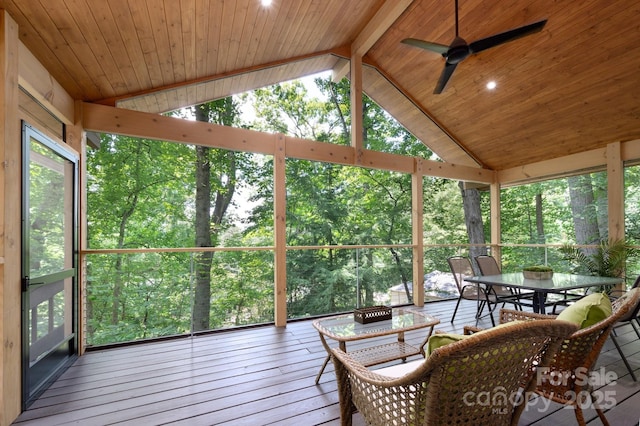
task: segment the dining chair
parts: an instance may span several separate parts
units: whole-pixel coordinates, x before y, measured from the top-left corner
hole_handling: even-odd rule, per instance
[[[577,422],[581,426],[586,425],[582,410],[587,402],[587,395],[590,396],[597,414],[604,426],[609,424],[599,404],[603,401],[593,392],[592,371],[595,363],[605,342],[610,335],[614,326],[640,303],[640,288],[635,288],[616,299],[611,304],[612,314],[597,322],[580,329],[571,334],[563,343],[555,355],[545,374],[549,378],[562,377],[562,380],[539,380],[534,392],[542,397],[558,403],[573,407]],[[502,309],[500,313],[500,323],[504,324],[513,321],[535,321],[556,318],[556,316],[506,309]],[[465,333],[479,330],[467,326]],[[580,372],[580,374],[567,374],[567,372]],[[578,305],[579,301],[570,307]]]
[[[504,327],[497,327],[433,349],[425,359],[383,368],[378,370],[370,370],[338,348],[332,348],[339,397],[341,424],[347,426],[352,425],[354,412],[358,411],[368,425],[380,426],[397,425],[469,425],[516,426],[527,401],[521,396],[530,394],[535,385],[534,363],[539,361],[542,366],[548,365],[564,339],[578,327],[573,324],[563,321],[548,321],[515,323]],[[490,404],[485,403],[487,398],[491,400]]]
[[[492,313],[500,302],[504,308],[505,303],[510,303],[517,309],[522,309],[522,304],[531,305],[535,300],[532,292],[526,292],[524,293],[507,287],[494,285],[487,289],[487,291],[494,295],[495,301],[496,302],[489,306]],[[474,258],[475,260],[481,275],[498,275],[502,273],[500,268],[495,258],[490,255],[479,255]],[[529,303],[525,303],[525,299],[534,299]]]
[[[478,266],[479,270],[482,275],[498,275],[502,273],[501,269],[498,264],[496,258],[490,255],[480,255],[475,257],[475,260]]]
[[[480,318],[485,306],[489,307],[489,304],[496,301],[495,295],[491,295],[486,292],[486,287],[477,284],[465,283],[464,278],[476,275],[475,274],[470,259],[462,256],[451,256],[447,260],[459,292],[458,299],[451,320],[453,322],[462,299],[477,301],[476,319]],[[491,315],[492,324],[495,325],[494,319]]]

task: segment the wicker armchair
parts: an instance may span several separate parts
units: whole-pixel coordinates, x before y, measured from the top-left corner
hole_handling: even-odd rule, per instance
[[[613,328],[628,312],[636,307],[640,298],[640,287],[629,291],[612,303],[613,311],[611,316],[589,327],[581,329],[570,335],[566,342],[559,349],[550,365],[549,377],[562,377],[564,380],[542,380],[537,386],[534,392],[541,396],[561,404],[572,405],[579,425],[586,425],[582,409],[586,393],[590,394],[598,415],[605,426],[609,424],[601,408],[596,405],[599,399],[595,397],[589,380],[590,374],[605,342],[610,335]],[[501,309],[500,324],[512,321],[533,320],[547,320],[556,316],[511,310]]]
[[[630,309],[627,313],[618,319],[618,322],[614,326],[610,335],[611,340],[612,340],[633,380],[638,381],[633,369],[626,358],[617,339],[616,329],[623,326],[630,324],[640,340],[640,330],[637,325],[640,325],[640,320],[638,316],[640,312],[640,300],[634,309]],[[619,290],[613,290],[609,295],[614,299],[625,293]],[[632,285],[631,290],[640,287],[640,274]]]
[[[474,425],[489,424],[493,426],[506,425],[516,425],[525,405],[520,392],[529,391],[535,386],[532,364],[534,359],[540,360],[542,365],[548,365],[554,353],[565,338],[578,327],[564,321],[549,321],[516,323],[507,327],[499,327],[475,334],[467,338],[435,349],[425,360],[414,362],[415,368],[400,377],[391,377],[368,369],[351,358],[348,353],[336,348],[332,351],[338,385],[342,425],[351,425],[353,413],[358,410],[369,425],[440,425],[463,424]],[[491,399],[491,404],[486,403],[487,394]]]

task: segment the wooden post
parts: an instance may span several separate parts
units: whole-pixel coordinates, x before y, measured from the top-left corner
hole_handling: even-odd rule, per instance
[[[495,258],[500,266],[501,264],[501,226],[500,222],[501,218],[500,209],[500,184],[494,181],[490,186],[490,209],[491,231],[491,253]]]
[[[362,56],[358,55],[351,55],[351,83],[350,90],[351,112],[351,144],[355,151],[356,157],[355,164],[362,164],[363,138],[363,113],[362,90]]]
[[[624,171],[623,162],[621,158],[621,146],[620,142],[616,142],[607,145],[606,158],[607,156],[608,214],[608,233],[610,239],[618,240],[625,238],[624,219]]]
[[[607,184],[608,216],[608,235],[610,241],[615,240],[625,239],[624,190],[624,166],[621,155],[621,142],[615,142],[607,145],[606,153],[607,167]],[[624,291],[626,288],[626,283],[622,283],[614,289],[618,291]],[[625,270],[624,275],[627,275]]]
[[[18,113],[18,70],[19,50],[18,26],[6,11],[0,9],[0,83],[0,134],[2,139],[0,153],[0,198],[3,208],[0,209],[0,232],[3,238],[0,247],[0,312],[2,316],[0,322],[0,363],[0,424],[9,425],[20,414],[22,389],[21,370],[21,206],[21,143],[21,131]]]
[[[286,266],[286,192],[285,171],[286,141],[284,135],[278,134],[275,141],[276,145],[274,155],[274,243],[275,247],[274,260],[274,300],[275,326],[285,326],[287,321],[286,290],[287,285]]]
[[[84,297],[86,286],[86,255],[83,254],[87,247],[87,224],[86,187],[86,133],[82,127],[82,101],[75,101],[75,119],[73,125],[66,126],[66,143],[79,153],[78,178],[79,179],[78,186],[79,190],[78,199],[78,229],[79,233],[78,238],[78,242],[79,250],[77,270],[78,271],[76,296],[77,298],[77,313],[78,353],[80,355],[84,354],[86,329],[85,324],[86,314]]]
[[[424,239],[423,232],[424,228],[423,223],[424,208],[423,191],[423,174],[422,176],[423,163],[422,159],[416,159],[415,171],[412,175],[412,233],[413,255],[413,301],[414,305],[422,307],[425,301],[424,288]]]

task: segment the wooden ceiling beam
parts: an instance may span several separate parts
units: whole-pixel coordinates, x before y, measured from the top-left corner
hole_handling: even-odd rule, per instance
[[[351,105],[351,146],[355,149],[357,153],[361,153],[363,149],[364,137],[363,122],[362,79],[362,57],[356,54],[352,56],[350,61],[351,69],[350,101]]]
[[[351,53],[363,57],[369,50],[411,4],[414,0],[387,0],[359,34],[351,45]],[[350,65],[346,63],[333,70],[332,79],[334,82],[338,82],[347,75],[350,70]]]
[[[497,171],[498,182],[503,187],[535,182],[553,178],[580,174],[607,169],[607,150],[609,146],[619,142],[611,142],[605,147],[559,157],[552,159],[535,162],[525,165]],[[640,138],[628,141],[620,142],[621,161],[636,164],[640,154]]]
[[[207,76],[178,83],[169,84],[154,88],[95,101],[96,104],[111,106],[116,106],[117,102],[138,97],[141,97],[168,91],[175,89],[204,83],[240,75],[273,68],[287,64],[330,54],[342,57],[350,57],[349,48],[343,46],[327,50],[276,61],[270,62],[215,75]]]
[[[498,180],[501,186],[510,186],[550,179],[557,176],[562,177],[572,175],[581,174],[590,171],[601,170],[605,168],[607,163],[606,158],[606,147],[573,154],[552,159],[540,161],[520,166],[502,170],[497,172]]]
[[[262,132],[188,120],[148,113],[83,102],[82,107],[83,128],[87,131],[112,134],[119,134],[148,139],[152,139],[199,145],[236,151],[251,152],[268,155],[275,155],[277,135]],[[354,147],[289,137],[285,137],[286,157],[307,160],[393,171],[404,173],[415,173],[415,157],[386,153],[362,149],[357,151]],[[494,182],[495,172],[490,170],[429,160],[420,159],[422,166],[421,175],[485,183]]]

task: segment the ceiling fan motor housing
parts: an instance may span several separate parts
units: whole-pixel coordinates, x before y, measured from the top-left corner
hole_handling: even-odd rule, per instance
[[[456,64],[468,57],[471,53],[470,49],[468,45],[465,40],[460,37],[456,37],[451,44],[447,52],[443,55],[448,63],[452,64]]]

